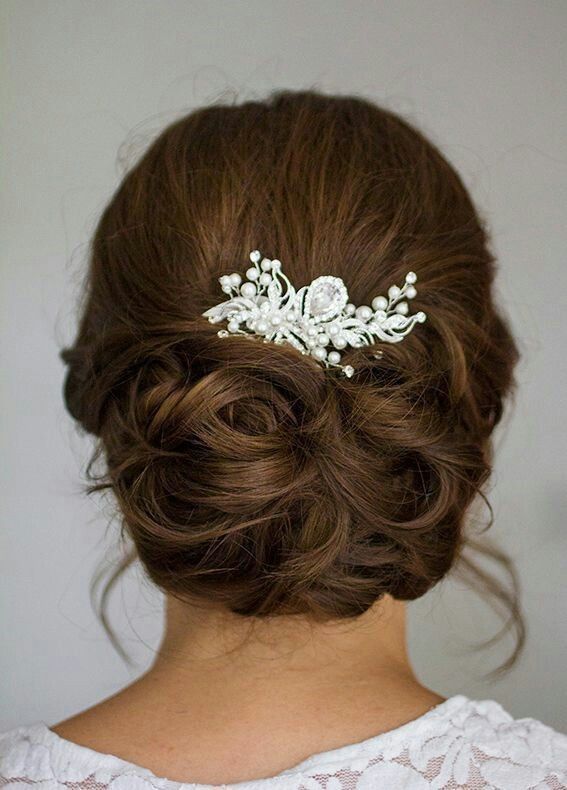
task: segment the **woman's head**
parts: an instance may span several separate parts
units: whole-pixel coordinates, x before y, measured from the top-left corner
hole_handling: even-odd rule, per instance
[[[280,90],[265,101],[200,108],[168,127],[124,179],[103,214],[93,239],[85,302],[77,340],[63,355],[68,367],[65,394],[69,411],[99,441],[107,463],[103,482],[116,496],[125,526],[148,573],[162,589],[185,600],[214,602],[242,615],[308,614],[322,620],[358,616],[385,594],[407,601],[421,596],[449,572],[465,543],[465,514],[491,472],[490,438],[513,382],[516,346],[492,299],[494,263],[484,228],[458,175],[429,141],[397,116],[357,97]],[[281,263],[297,288],[326,273],[344,279],[354,304],[364,304],[414,270],[420,283],[413,307],[429,317],[399,344],[380,345],[381,359],[361,348],[342,354],[357,370],[352,378],[339,377],[289,346],[219,336],[201,313],[219,301],[218,276],[245,268],[249,251],[257,248]]]

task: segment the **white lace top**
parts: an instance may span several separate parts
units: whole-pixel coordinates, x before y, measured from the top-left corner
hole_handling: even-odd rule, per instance
[[[452,696],[420,717],[395,729],[359,742],[316,754],[275,776],[221,786],[230,790],[420,790],[432,788],[439,790],[565,790],[567,786],[567,737],[532,718],[514,719],[494,700],[474,701],[463,695]],[[42,722],[12,730],[0,736],[0,788],[22,790],[29,786],[43,790],[62,788],[73,790],[210,790],[212,785],[173,782],[156,776],[148,770],[113,756],[99,753],[60,738]]]

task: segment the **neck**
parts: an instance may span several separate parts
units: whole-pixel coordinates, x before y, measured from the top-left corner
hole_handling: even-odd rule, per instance
[[[167,618],[164,639],[154,664],[145,677],[146,690],[154,688],[166,706],[168,700],[191,700],[187,708],[193,717],[197,709],[202,716],[212,701],[227,716],[242,716],[244,712],[251,720],[268,723],[268,719],[291,722],[308,706],[313,710],[320,710],[331,701],[340,719],[353,699],[368,711],[368,723],[360,713],[360,733],[386,730],[417,716],[443,698],[419,684],[409,661],[406,634],[406,605],[387,596],[356,620],[315,623],[307,618],[288,616],[263,620],[253,620],[217,610],[190,607],[170,597],[167,603]]]
[[[186,681],[193,676],[208,679],[229,687],[244,683],[257,689],[265,683],[269,689],[277,677],[280,688],[282,682],[313,689],[330,682],[335,684],[385,676],[407,680],[413,676],[407,652],[405,604],[387,597],[355,620],[318,623],[300,616],[287,616],[262,620],[239,617],[224,610],[190,607],[169,596],[164,638],[156,660],[150,672],[163,678],[179,677]]]
[[[76,718],[57,726],[57,733],[100,751],[109,751],[178,781],[200,781],[212,784],[272,775],[311,755],[365,739],[394,728],[416,718],[444,699],[417,682],[407,655],[405,605],[387,597],[355,620],[315,623],[306,618],[287,616],[255,621],[212,608],[190,607],[170,597],[167,603],[166,628],[162,644],[152,668],[125,690]]]

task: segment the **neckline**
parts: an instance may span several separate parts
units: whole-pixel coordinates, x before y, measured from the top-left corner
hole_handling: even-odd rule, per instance
[[[277,774],[230,784],[213,785],[193,782],[180,782],[156,775],[149,769],[111,754],[100,752],[66,739],[54,732],[43,720],[23,729],[33,742],[46,746],[50,752],[50,764],[56,776],[72,772],[74,781],[79,772],[85,771],[89,774],[105,775],[106,777],[133,774],[155,783],[163,790],[221,790],[229,788],[233,790],[263,790],[268,785],[282,784],[297,774],[319,773],[322,766],[328,771],[341,766],[348,760],[360,759],[371,752],[375,757],[377,751],[393,745],[396,741],[410,739],[426,726],[434,725],[447,720],[456,710],[473,701],[462,693],[447,698],[416,718],[388,731],[332,749],[315,753]]]
[[[422,727],[445,720],[459,708],[466,703],[471,704],[472,700],[463,694],[457,694],[434,706],[421,715],[402,724],[397,727],[356,742],[349,743],[336,748],[315,753],[289,768],[270,778],[287,777],[303,771],[311,771],[322,766],[329,768],[346,760],[359,758],[371,752],[375,755],[377,751],[390,746],[398,740],[405,740],[416,734]]]

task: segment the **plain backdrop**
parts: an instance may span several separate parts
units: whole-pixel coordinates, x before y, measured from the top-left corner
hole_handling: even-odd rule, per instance
[[[308,88],[366,96],[396,110],[424,129],[459,169],[489,224],[500,267],[497,284],[498,301],[512,322],[522,348],[518,400],[497,437],[498,449],[490,496],[496,520],[489,534],[514,557],[521,577],[528,628],[528,646],[518,666],[495,683],[482,678],[506,654],[509,644],[478,653],[473,645],[493,632],[498,624],[481,599],[458,581],[446,581],[410,608],[411,651],[420,679],[446,696],[459,692],[497,699],[516,716],[534,716],[565,732],[567,725],[565,670],[567,653],[566,415],[567,281],[567,107],[566,80],[567,2],[544,0],[395,0],[286,0],[2,0],[2,299],[1,416],[0,729],[40,720],[51,724],[116,691],[149,665],[161,632],[161,599],[136,571],[131,573],[113,599],[113,618],[135,665],[128,668],[112,648],[89,604],[89,581],[100,558],[114,543],[118,529],[108,505],[82,494],[82,476],[91,445],[78,435],[61,402],[63,371],[57,352],[71,338],[89,237],[100,212],[123,171],[166,123],[204,102],[262,97],[275,88]]]

